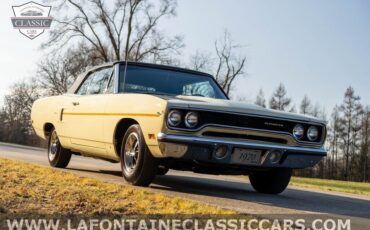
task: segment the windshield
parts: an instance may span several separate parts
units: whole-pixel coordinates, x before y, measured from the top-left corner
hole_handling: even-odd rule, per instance
[[[125,69],[124,63],[120,68],[119,92],[132,93],[141,93],[176,96],[178,95],[193,96],[197,96],[221,99],[228,99],[223,92],[215,82],[213,78],[204,75],[164,69],[139,66],[129,65],[127,67],[126,77],[124,77]]]

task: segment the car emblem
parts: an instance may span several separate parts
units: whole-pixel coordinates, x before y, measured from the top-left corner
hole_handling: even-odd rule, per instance
[[[31,1],[22,5],[16,6],[12,6],[14,15],[11,19],[14,28],[19,29],[20,33],[31,39],[34,39],[45,31],[45,29],[49,29],[52,21],[52,17],[50,17],[51,6],[44,6],[35,2]]]
[[[282,127],[284,127],[284,125],[279,123],[265,122],[263,123],[267,126]]]

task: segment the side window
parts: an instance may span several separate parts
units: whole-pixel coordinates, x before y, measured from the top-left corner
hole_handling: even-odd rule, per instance
[[[104,93],[108,83],[110,77],[112,72],[112,68],[104,68],[106,69],[99,70],[90,74],[87,78],[82,84],[78,91],[77,90],[77,94],[81,95],[102,94]]]
[[[112,72],[112,68],[105,68],[107,69],[103,69],[96,72],[95,73],[89,86],[87,94],[101,94],[105,93],[106,87],[107,89],[108,82]]]
[[[77,94],[82,95],[86,95],[88,91],[89,86],[93,78],[95,73],[91,73],[93,74],[89,74],[86,79],[85,79],[80,87],[77,92]]]

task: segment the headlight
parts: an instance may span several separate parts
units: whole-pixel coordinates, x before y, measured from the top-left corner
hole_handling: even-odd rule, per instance
[[[168,115],[168,124],[172,126],[179,126],[181,124],[182,118],[181,112],[177,110],[172,110]]]
[[[302,139],[304,135],[304,129],[302,125],[299,124],[295,126],[293,130],[293,136],[298,140]]]
[[[314,141],[317,140],[318,136],[318,132],[319,133],[317,128],[313,126],[312,126],[308,129],[307,133],[307,137],[310,141]]]
[[[194,128],[198,123],[198,119],[199,119],[198,113],[194,112],[188,112],[185,117],[185,123],[186,127],[190,128]]]

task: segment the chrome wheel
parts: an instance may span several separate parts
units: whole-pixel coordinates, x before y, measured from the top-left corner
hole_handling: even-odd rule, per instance
[[[59,144],[59,140],[55,131],[53,132],[52,133],[50,138],[50,142],[48,152],[48,156],[50,161],[53,161],[56,157],[58,150]]]
[[[128,174],[132,174],[135,170],[137,166],[139,153],[140,140],[138,134],[133,132],[127,137],[126,142],[124,148],[124,171]]]
[[[120,159],[123,178],[125,179],[125,181],[131,184],[141,186],[148,186],[152,181],[156,175],[158,166],[158,162],[151,154],[145,142],[145,140],[139,125],[137,124],[133,124],[127,129],[123,138],[122,143],[120,147]]]

